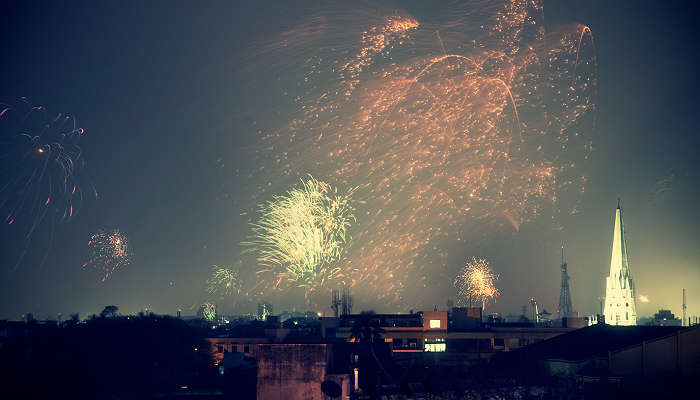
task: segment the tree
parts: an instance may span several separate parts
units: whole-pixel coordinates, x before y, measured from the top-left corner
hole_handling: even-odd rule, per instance
[[[102,318],[109,318],[114,317],[116,316],[118,311],[118,307],[114,305],[109,305],[104,308],[100,314],[101,319]]]
[[[69,327],[76,326],[80,321],[79,313],[71,313],[69,319],[63,323],[63,326]]]
[[[351,330],[350,337],[355,341],[361,343],[374,343],[382,341],[382,335],[385,331],[381,327],[378,320],[372,318],[373,313],[363,312],[359,318],[355,320]]]
[[[360,317],[355,320],[351,329],[350,338],[361,345],[362,348],[368,350],[372,357],[377,367],[379,367],[386,377],[393,381],[392,377],[381,363],[375,351],[375,346],[379,343],[383,343],[382,334],[386,331],[381,328],[379,320],[375,316],[375,312],[361,312]]]

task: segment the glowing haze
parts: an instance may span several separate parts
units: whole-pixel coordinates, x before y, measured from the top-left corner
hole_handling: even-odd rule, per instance
[[[70,2],[29,3],[17,0],[4,3],[0,26],[4,43],[0,80],[0,238],[0,319],[16,319],[29,312],[41,319],[78,312],[84,318],[114,303],[124,313],[141,312],[197,314],[205,301],[215,305],[219,315],[256,311],[256,305],[267,300],[277,312],[307,309],[330,314],[331,289],[349,287],[357,311],[398,312],[432,309],[467,300],[453,284],[468,261],[484,258],[498,275],[498,302],[488,301],[488,312],[518,313],[531,297],[550,312],[559,304],[561,243],[565,242],[573,305],[583,315],[601,312],[599,300],[609,269],[614,210],[619,196],[626,218],[631,270],[638,291],[639,317],[653,315],[660,307],[681,315],[682,288],[686,288],[688,315],[699,315],[700,169],[697,162],[700,81],[697,7],[690,2],[528,1],[488,0],[429,2],[418,0],[216,2],[207,7],[181,0],[155,5]],[[346,196],[348,209],[331,215],[332,202]]]
[[[303,75],[289,121],[261,138],[259,178],[270,183],[255,198],[308,173],[325,177],[343,187],[359,187],[353,197],[359,201],[356,224],[350,229],[353,238],[346,244],[346,256],[324,286],[349,286],[357,293],[395,304],[404,304],[406,288],[431,286],[430,273],[445,268],[451,241],[477,241],[484,232],[507,225],[518,231],[522,224],[541,216],[556,217],[558,212],[573,212],[586,181],[581,164],[592,147],[589,135],[593,127],[596,90],[595,48],[589,28],[574,24],[547,34],[542,23],[542,4],[536,1],[495,1],[453,10],[438,23],[425,24],[412,16],[397,11],[373,16],[324,14],[314,15],[298,28],[261,47],[263,58],[284,53],[291,67],[300,65]],[[348,32],[347,20],[357,22],[358,32]],[[304,52],[309,48],[318,50],[310,55]],[[318,300],[325,303],[326,291]]]

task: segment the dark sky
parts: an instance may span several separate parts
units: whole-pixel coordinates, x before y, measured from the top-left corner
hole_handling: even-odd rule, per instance
[[[180,2],[116,3],[23,1],[6,3],[0,16],[0,103],[16,104],[22,96],[54,113],[69,112],[86,132],[81,141],[86,166],[80,182],[99,191],[98,199],[86,200],[69,223],[57,224],[51,240],[49,217],[31,239],[28,252],[14,269],[24,236],[6,225],[3,229],[0,280],[0,318],[13,319],[28,311],[41,318],[63,312],[97,313],[107,304],[117,304],[124,313],[149,307],[157,313],[174,313],[178,306],[190,314],[206,299],[205,284],[212,264],[233,265],[240,256],[254,202],[251,198],[267,181],[255,173],[260,166],[254,155],[262,146],[260,137],[289,123],[292,103],[280,97],[287,87],[298,87],[299,55],[266,53],[266,44],[303,24],[307,15],[344,15],[331,6],[291,6],[284,2]],[[650,303],[637,305],[641,317],[665,307],[680,315],[682,287],[688,290],[688,314],[700,315],[700,213],[697,208],[699,169],[696,154],[698,146],[698,7],[694,2],[544,1],[545,28],[577,23],[588,25],[594,34],[597,59],[598,104],[591,157],[581,172],[588,180],[576,215],[563,217],[561,231],[546,217],[525,222],[517,229],[488,229],[474,245],[448,255],[448,266],[428,273],[447,282],[465,257],[485,257],[499,275],[500,298],[488,311],[516,314],[532,295],[550,312],[556,308],[559,291],[559,247],[565,241],[574,308],[584,314],[596,313],[609,265],[615,205],[622,198],[633,275],[639,293],[649,295]],[[101,283],[96,272],[80,268],[88,256],[87,241],[96,230],[118,228],[128,237],[134,260]],[[366,295],[357,300],[358,307],[391,312],[444,306],[446,284],[407,292],[401,305],[389,306]],[[361,5],[369,11],[393,10],[435,23],[436,11],[416,1],[379,6]],[[252,311],[257,298],[220,301],[223,311]],[[304,304],[283,296],[277,298],[277,310]],[[286,186],[269,188],[268,192],[283,194]],[[349,29],[347,41],[357,40]],[[325,304],[317,310],[329,312]]]

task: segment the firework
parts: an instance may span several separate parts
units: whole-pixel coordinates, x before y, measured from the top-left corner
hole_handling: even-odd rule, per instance
[[[649,303],[649,296],[647,295],[641,294],[638,296],[638,300],[642,303]]]
[[[211,276],[206,280],[207,288],[207,292],[211,295],[218,296],[222,298],[228,296],[240,293],[241,287],[241,283],[238,271],[227,267],[222,267],[215,265],[212,268]]]
[[[216,306],[214,303],[206,301],[201,307],[201,311],[202,315],[205,320],[210,322],[214,320],[216,316]]]
[[[486,260],[473,258],[472,261],[467,264],[458,274],[454,282],[454,286],[459,290],[459,302],[471,304],[472,300],[480,301],[484,309],[489,301],[498,297],[500,293],[494,285],[494,281],[498,279],[498,275],[494,274]]]
[[[114,271],[127,265],[131,262],[132,255],[129,246],[127,238],[124,234],[117,229],[107,232],[99,232],[92,235],[88,243],[90,253],[89,260],[83,264],[83,268],[91,267],[99,271],[102,276],[100,281],[104,282]]]
[[[243,244],[251,247],[250,251],[257,253],[257,263],[263,267],[259,273],[263,275],[270,273],[274,275],[274,285],[279,286],[283,281],[291,285],[310,289],[319,284],[323,285],[325,280],[336,275],[339,270],[337,263],[341,260],[347,239],[347,231],[354,220],[352,201],[353,188],[344,193],[339,193],[337,188],[308,176],[307,180],[302,180],[300,187],[289,190],[285,195],[277,196],[259,208],[260,219],[251,225],[253,238]]]
[[[317,12],[301,29],[305,32],[296,43],[292,34],[285,35],[279,49],[290,58],[289,77],[297,73],[291,64],[304,66],[295,85],[300,89],[281,97],[293,98],[298,109],[282,127],[261,132],[259,173],[267,184],[252,196],[259,197],[270,187],[286,187],[302,171],[321,172],[346,187],[358,187],[353,196],[358,202],[358,222],[351,228],[353,240],[343,247],[345,256],[329,278],[354,288],[360,294],[399,304],[409,284],[421,288],[439,283],[430,282],[431,270],[445,268],[449,250],[457,238],[475,242],[484,238],[491,229],[515,229],[545,213],[554,219],[563,213],[574,213],[586,180],[581,168],[592,147],[589,135],[594,124],[596,88],[594,40],[588,27],[569,25],[545,34],[542,5],[537,0],[460,3],[463,9],[448,10],[426,22],[396,10],[361,20],[358,12]],[[320,253],[316,251],[295,252],[289,249],[269,258],[302,258]],[[280,260],[269,264],[313,266],[315,272],[323,263]],[[270,231],[265,226],[257,232],[264,236]],[[314,246],[300,245],[291,247],[308,249]],[[275,40],[264,47],[271,50]]]
[[[14,106],[0,103],[0,214],[4,220],[5,229],[14,233],[19,232],[26,242],[19,261],[27,250],[29,242],[37,228],[46,218],[51,220],[50,236],[53,237],[55,223],[69,221],[75,216],[82,202],[84,194],[80,184],[80,176],[85,167],[79,142],[85,131],[77,126],[74,118],[68,115],[58,114],[49,114],[43,106],[32,106],[26,98],[22,98],[21,104]]]

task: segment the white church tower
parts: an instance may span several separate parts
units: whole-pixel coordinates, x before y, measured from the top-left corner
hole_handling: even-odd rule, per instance
[[[622,212],[618,201],[615,217],[612,251],[609,277],[606,278],[606,292],[604,309],[605,323],[612,325],[636,325],[636,313],[635,290],[630,271],[623,226]]]

